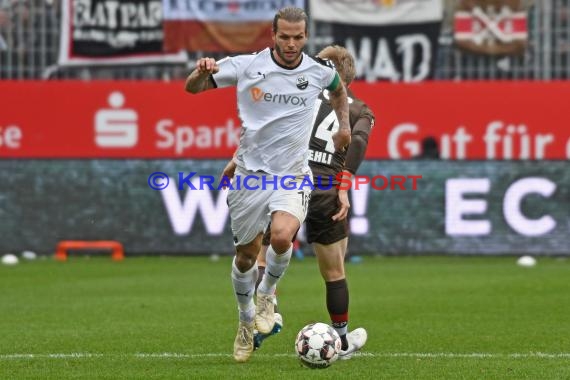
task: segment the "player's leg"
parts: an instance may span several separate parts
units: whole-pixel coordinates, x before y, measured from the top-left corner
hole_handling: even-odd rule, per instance
[[[243,362],[248,360],[253,350],[253,334],[256,308],[253,299],[257,277],[257,270],[256,259],[261,246],[262,233],[269,220],[267,204],[272,193],[260,191],[250,191],[243,188],[232,190],[228,193],[228,204],[230,212],[231,226],[236,252],[232,265],[231,277],[239,312],[239,323],[238,332],[234,342],[234,357],[236,361]],[[247,173],[238,173],[242,175],[247,175]]]
[[[256,284],[256,292],[265,273],[266,265],[266,253],[268,248],[270,244],[270,236],[271,238],[270,229],[270,224],[264,233],[262,240],[261,248],[257,258],[258,278]]]
[[[313,247],[317,260],[320,272],[322,277],[325,282],[326,292],[326,305],[333,326],[341,338],[342,342],[342,348],[345,349],[349,346],[346,336],[348,327],[349,294],[344,267],[344,259],[348,238],[345,238],[341,240],[327,245],[314,242]]]
[[[275,290],[278,282],[284,274],[290,262],[292,251],[292,240],[296,232],[300,228],[300,223],[297,217],[285,211],[275,211],[272,215],[270,244],[266,253],[266,266],[265,273],[259,285],[257,292],[257,299],[256,326],[259,332],[266,334],[272,331],[275,322],[274,307]]]
[[[269,247],[271,238],[270,225],[269,225],[266,230],[263,236],[261,248],[257,258],[258,278],[256,284],[256,293],[260,283],[265,273],[266,265],[266,254]],[[277,300],[275,297],[274,302],[274,309],[275,313],[279,313],[277,304]],[[281,327],[279,325],[279,330]]]
[[[283,324],[283,319],[277,308],[277,301],[274,297],[274,317],[275,321],[274,325],[272,329],[269,333],[263,334],[254,329],[254,350],[259,348],[264,340],[268,337],[275,334],[279,333],[281,331]],[[270,244],[270,228],[269,226],[263,236],[261,248],[257,258],[258,277],[256,285],[256,292],[265,272],[266,264],[266,253],[268,248]]]
[[[256,292],[265,273],[266,265],[267,265],[266,256],[267,251],[270,245],[271,237],[271,230],[270,228],[271,224],[269,224],[263,236],[261,248],[257,258],[258,276],[256,287]],[[274,298],[274,309],[275,313],[279,313],[277,298]],[[274,295],[277,297],[277,290]],[[297,241],[295,236],[293,241]],[[295,245],[292,246],[295,248]],[[278,327],[281,328],[281,326]]]
[[[322,277],[325,282],[326,292],[326,305],[331,319],[331,323],[341,337],[342,345],[341,358],[347,358],[356,350],[361,348],[366,341],[366,331],[362,329],[357,329],[349,333],[348,329],[349,317],[349,289],[346,279],[344,263],[348,242],[348,224],[346,219],[335,222],[330,219],[336,213],[338,198],[337,190],[334,188],[327,190],[318,189],[313,192],[306,222],[307,242],[312,243]]]
[[[326,303],[333,327],[337,332],[341,338],[342,344],[341,351],[339,355],[340,359],[349,359],[353,353],[362,348],[366,342],[367,338],[367,333],[365,329],[361,328],[348,332],[349,291],[346,279],[344,265],[344,260],[347,248],[348,238],[345,238],[337,242],[331,244],[325,245],[317,243],[313,243],[313,247],[316,255],[322,277],[325,281],[326,291]]]
[[[248,360],[253,350],[254,321],[256,308],[253,299],[257,277],[257,267],[255,264],[261,241],[261,233],[252,242],[242,245],[236,247],[236,254],[232,266],[231,278],[238,305],[239,315],[239,322],[238,331],[234,343],[234,359],[239,362],[244,362]]]
[[[275,319],[273,303],[274,295],[277,284],[284,274],[290,262],[293,247],[292,240],[306,217],[311,191],[309,187],[305,186],[301,189],[287,190],[282,188],[273,193],[269,204],[271,212],[270,245],[267,250],[266,257],[266,266],[265,273],[257,291],[256,320],[256,327],[262,333],[269,333],[274,325]],[[297,179],[299,184],[303,180],[302,176]]]

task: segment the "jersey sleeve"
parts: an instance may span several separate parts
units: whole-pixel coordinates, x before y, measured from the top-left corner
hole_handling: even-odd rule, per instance
[[[234,86],[237,84],[237,80],[239,73],[239,64],[238,57],[226,57],[216,62],[218,63],[219,69],[218,73],[211,75],[215,85],[220,88],[225,87]]]
[[[340,77],[336,69],[334,64],[331,60],[318,57],[314,57],[315,61],[322,65],[323,73],[321,87],[331,91],[335,91],[340,83]]]
[[[366,104],[359,100],[357,100],[352,106],[354,111],[351,116],[355,117],[351,119],[352,133],[352,140],[347,152],[344,165],[345,169],[355,175],[360,165],[364,159],[368,143],[370,132],[374,125],[375,117],[373,112]]]
[[[330,91],[335,91],[340,84],[340,77],[338,73],[335,69],[334,74],[334,76],[332,82],[325,88]]]
[[[368,118],[370,121],[370,129],[374,126],[375,122],[375,116],[372,110],[365,104],[363,104],[363,106],[361,109],[359,117],[362,118]]]

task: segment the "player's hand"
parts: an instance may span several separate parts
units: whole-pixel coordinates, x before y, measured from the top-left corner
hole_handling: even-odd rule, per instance
[[[206,57],[207,58],[200,58],[197,62],[196,67],[199,73],[202,74],[214,74],[218,72],[219,71],[219,67],[217,64],[215,59]]]
[[[347,148],[351,141],[351,134],[350,130],[343,129],[339,129],[336,133],[334,133],[332,137],[335,149],[335,151],[340,152],[341,152]]]
[[[220,182],[222,181],[224,177],[226,177],[231,180],[234,176],[237,165],[234,161],[233,159],[228,162],[223,170],[220,178]],[[225,190],[228,187],[226,186],[221,187]]]
[[[348,191],[346,190],[339,190],[338,195],[338,203],[340,207],[340,208],[336,214],[332,216],[332,220],[335,221],[340,221],[346,218],[347,217],[350,206],[350,204],[348,196]]]

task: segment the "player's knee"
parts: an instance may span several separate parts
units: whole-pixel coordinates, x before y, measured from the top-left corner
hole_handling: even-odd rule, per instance
[[[243,273],[247,271],[252,268],[256,261],[256,259],[251,257],[247,255],[243,255],[237,254],[235,260],[235,264],[239,271]]]
[[[345,278],[345,274],[343,270],[336,268],[328,268],[322,272],[322,276],[325,281],[328,282],[336,281],[341,280]]]
[[[272,231],[271,244],[271,245],[273,249],[277,254],[281,254],[286,252],[292,244],[292,241],[291,243],[292,238],[287,234],[281,233],[275,233],[274,235]]]

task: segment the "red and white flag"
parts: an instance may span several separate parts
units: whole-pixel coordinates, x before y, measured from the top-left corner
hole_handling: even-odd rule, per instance
[[[492,4],[487,1],[463,2],[459,4],[454,17],[454,38],[458,47],[472,52],[491,55],[511,55],[520,54],[525,50],[528,38],[527,13],[520,5],[520,1],[505,0],[497,1]]]

